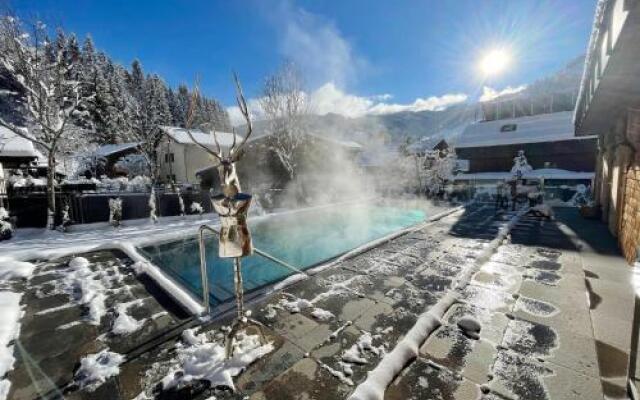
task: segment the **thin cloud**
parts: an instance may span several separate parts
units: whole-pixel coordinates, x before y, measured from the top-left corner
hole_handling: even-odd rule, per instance
[[[334,82],[328,82],[306,96],[309,100],[310,110],[313,114],[322,115],[333,113],[352,118],[368,115],[378,115],[401,112],[438,111],[453,105],[465,102],[468,98],[467,94],[459,93],[447,94],[440,96],[432,96],[425,98],[418,98],[407,104],[385,102],[384,100],[393,98],[389,94],[366,96],[359,96],[347,93],[340,89]],[[249,99],[248,106],[253,118],[257,120],[265,118],[260,104],[260,99]],[[233,125],[243,124],[244,120],[238,108],[234,106],[227,109]]]
[[[522,91],[526,89],[527,85],[519,85],[521,86],[513,87],[509,86],[499,91],[490,87],[486,86],[483,87],[483,91],[481,96],[479,100],[480,102],[489,101],[501,96],[510,94],[514,94]]]
[[[319,15],[313,14],[289,1],[282,1],[269,16],[279,35],[279,51],[283,57],[292,61],[300,68],[304,75],[311,80],[307,83],[312,87],[317,87],[326,82],[334,82],[340,87],[344,87],[355,80],[368,69],[368,62],[363,58],[357,55],[348,40],[344,38],[342,34],[333,22]]]

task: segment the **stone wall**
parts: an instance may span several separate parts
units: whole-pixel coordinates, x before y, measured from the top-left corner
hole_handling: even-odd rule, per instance
[[[627,122],[625,140],[626,147],[629,151],[629,162],[624,174],[624,196],[619,223],[619,242],[624,255],[631,264],[639,258],[638,249],[640,245],[640,110],[629,109],[627,115]]]
[[[619,241],[624,255],[630,263],[634,262],[638,256],[637,250],[640,245],[640,164],[637,163],[626,170],[624,199],[619,235]]]

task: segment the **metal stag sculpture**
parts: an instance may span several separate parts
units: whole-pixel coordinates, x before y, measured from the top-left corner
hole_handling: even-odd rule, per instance
[[[259,327],[259,332],[262,337],[261,324],[244,316],[243,281],[241,267],[241,257],[251,255],[253,251],[251,236],[247,224],[247,215],[252,199],[252,195],[242,192],[235,165],[243,155],[243,148],[252,133],[252,125],[250,116],[238,77],[234,73],[234,78],[237,93],[236,97],[238,106],[246,122],[247,131],[240,143],[236,144],[236,136],[234,131],[232,144],[225,155],[222,150],[214,129],[211,130],[216,147],[214,150],[198,142],[192,134],[190,128],[199,94],[197,83],[194,89],[187,117],[186,130],[191,140],[202,148],[217,161],[217,167],[222,193],[212,197],[213,208],[220,217],[221,227],[219,234],[219,258],[233,258],[235,291],[237,306],[237,316],[227,336],[226,347],[227,357],[231,356],[233,340],[236,334],[241,328],[253,325]]]

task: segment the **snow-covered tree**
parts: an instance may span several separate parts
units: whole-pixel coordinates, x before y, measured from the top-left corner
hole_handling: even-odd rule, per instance
[[[442,191],[446,182],[452,179],[456,167],[457,161],[456,153],[451,149],[446,150],[435,150],[426,152],[421,162],[422,168],[420,174],[426,193],[430,195],[436,195]]]
[[[304,117],[309,113],[308,104],[303,87],[302,77],[293,63],[287,62],[274,74],[266,79],[260,103],[268,124],[268,129],[271,136],[270,143],[270,149],[274,151],[282,165],[288,173],[291,180],[295,178],[297,172],[299,161],[297,160],[298,150],[302,143],[305,135]]]
[[[148,173],[154,184],[158,181],[159,167],[157,148],[164,134],[160,127],[167,124],[171,121],[171,117],[166,95],[164,84],[157,75],[153,75],[144,81],[142,97],[135,112],[134,125],[131,133],[131,137],[134,141],[139,143],[140,154],[145,158],[148,169]]]
[[[82,118],[81,107],[83,101],[81,90],[81,82],[72,77],[80,60],[67,51],[68,43],[64,33],[59,29],[55,42],[50,40],[44,24],[37,22],[29,34],[24,31],[20,22],[12,17],[3,17],[0,21],[0,68],[18,83],[22,93],[24,106],[32,129],[20,126],[0,117],[0,124],[17,135],[31,141],[47,155],[48,167],[47,184],[48,202],[47,228],[53,229],[56,208],[55,199],[55,183],[56,157],[67,145],[76,145],[83,140],[80,127],[73,125],[73,119]]]

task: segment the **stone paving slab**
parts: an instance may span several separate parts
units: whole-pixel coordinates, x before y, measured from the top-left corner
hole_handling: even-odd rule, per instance
[[[418,360],[388,387],[385,396],[385,400],[455,399],[460,400],[475,400],[481,395],[480,388],[476,384],[459,375],[453,373],[447,369],[441,368],[422,360]]]
[[[572,370],[550,363],[541,363],[509,351],[499,351],[492,368],[493,379],[489,385],[490,390],[509,399],[534,400],[561,399],[599,400],[603,398],[600,380],[579,374]]]
[[[621,287],[627,274],[620,267],[613,273],[598,263],[606,257],[585,256],[584,249],[568,239],[556,222],[525,215],[509,235],[510,241],[501,245],[486,264],[474,264],[512,214],[496,214],[493,208],[475,204],[460,213],[446,217],[424,228],[398,238],[253,302],[249,307],[253,317],[263,323],[266,338],[275,349],[251,365],[235,379],[237,393],[199,380],[174,390],[162,391],[157,382],[165,375],[180,338],[179,324],[185,319],[168,307],[169,313],[150,318],[168,308],[166,301],[149,292],[150,288],[131,273],[122,255],[105,253],[92,260],[100,265],[121,264],[131,292],[114,294],[107,302],[109,308],[132,297],[144,299],[144,307],[132,307],[129,312],[137,319],[149,319],[136,336],[122,337],[108,333],[115,317],[110,314],[98,325],[78,324],[64,330],[68,337],[60,340],[60,346],[68,351],[51,352],[46,346],[47,338],[61,335],[54,322],[71,322],[85,314],[81,308],[63,308],[43,315],[36,312],[68,303],[64,297],[47,295],[53,276],[39,275],[31,279],[32,295],[26,290],[26,312],[21,339],[60,386],[70,379],[80,357],[106,347],[126,352],[154,336],[169,335],[122,365],[120,375],[107,381],[96,392],[70,391],[67,397],[81,399],[134,398],[143,391],[157,399],[205,399],[213,395],[218,399],[344,399],[414,324],[419,315],[455,286],[461,271],[468,267],[478,268],[470,285],[457,289],[461,296],[442,318],[442,325],[421,345],[419,357],[405,368],[386,391],[385,399],[467,399],[504,400],[603,399],[603,394],[619,396],[627,358],[624,335],[611,335],[612,325],[621,329],[626,314],[612,310],[625,304],[629,293]],[[11,375],[15,399],[35,397],[21,360]],[[482,325],[478,338],[462,331],[457,324],[462,316],[472,316]],[[200,330],[221,335],[232,316],[227,316],[204,325]],[[331,317],[319,319],[317,310],[332,312]]]

